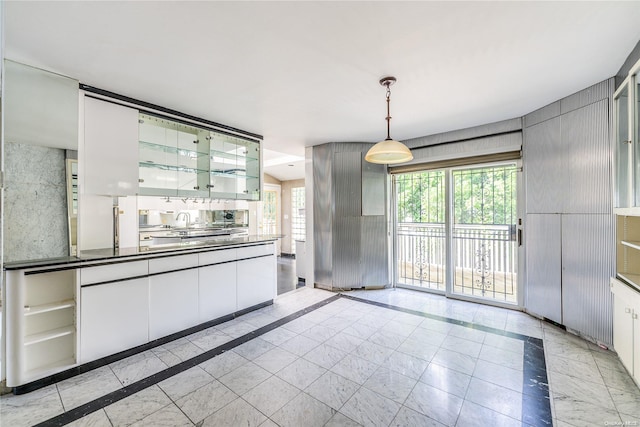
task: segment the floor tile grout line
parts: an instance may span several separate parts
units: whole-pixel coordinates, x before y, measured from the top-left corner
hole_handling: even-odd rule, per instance
[[[521,340],[524,344],[523,365],[523,374],[522,405],[521,422],[525,422],[526,417],[535,417],[535,408],[530,408],[528,405],[534,401],[544,401],[545,407],[541,408],[544,412],[544,420],[535,419],[536,421],[551,422],[552,415],[551,411],[549,389],[544,350],[543,340],[538,338],[497,329],[475,324],[468,322],[450,318],[417,311],[377,301],[368,300],[361,298],[348,295],[339,294],[344,298],[423,317],[441,321],[491,333]],[[539,386],[534,393],[525,392],[526,386],[529,382],[534,382]],[[536,354],[540,363],[533,368],[527,363],[528,359],[535,358]],[[535,371],[543,370],[544,376],[538,381],[535,377]],[[540,351],[543,354],[540,360]]]
[[[306,307],[221,345],[154,374],[123,387],[107,394],[35,425],[37,427],[62,426],[70,423],[145,389],[173,376],[192,368],[210,359],[275,329],[300,317],[338,300],[341,296],[337,294]]]

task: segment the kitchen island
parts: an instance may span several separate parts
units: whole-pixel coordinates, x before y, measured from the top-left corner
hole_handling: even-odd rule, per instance
[[[275,246],[274,241],[281,236],[252,236],[242,235],[202,241],[194,240],[173,244],[83,251],[76,257],[70,257],[9,263],[5,264],[4,317],[6,344],[5,364],[7,384],[20,394],[157,346],[177,338],[231,319],[236,316],[272,303],[277,289]]]

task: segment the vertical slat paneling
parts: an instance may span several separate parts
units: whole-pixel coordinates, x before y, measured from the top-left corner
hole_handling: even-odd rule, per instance
[[[339,152],[333,154],[333,176],[335,200],[335,213],[337,218],[344,217],[360,216],[362,211],[361,200],[361,159],[362,155],[360,151],[355,152]]]
[[[562,216],[562,247],[563,281],[562,289],[563,323],[566,327],[577,331],[586,336],[594,338],[608,345],[612,345],[612,300],[608,279],[614,275],[615,246],[613,241],[614,231],[614,216],[605,214],[595,215],[573,214]]]
[[[566,169],[563,160],[563,152],[564,148],[561,139],[561,118],[557,117],[524,129],[524,168],[526,187],[526,213],[562,213],[565,196]]]
[[[560,115],[560,100],[539,109],[528,114],[524,118],[524,126],[529,127]]]
[[[363,287],[360,261],[361,245],[360,227],[361,221],[361,217],[337,217],[334,222],[333,239],[333,279],[332,290],[358,288]]]
[[[562,324],[562,276],[561,253],[561,214],[526,214],[525,235],[527,274],[526,304],[527,310]]]
[[[362,273],[361,278],[361,282],[363,286],[389,285],[389,276],[387,258],[387,246],[386,219],[384,215],[377,216],[363,216],[361,219],[361,267]]]
[[[332,191],[333,186],[332,175],[332,167],[333,153],[330,143],[313,147],[313,184],[314,248],[314,281],[320,286],[331,289],[333,267],[332,262],[333,198]]]
[[[598,102],[562,115],[562,143],[567,146],[567,157],[566,162],[568,175],[566,200],[564,213],[611,213],[611,158],[608,134],[608,100],[602,100]]]
[[[560,101],[560,113],[564,114],[608,98],[613,94],[613,79],[607,79],[567,97]]]

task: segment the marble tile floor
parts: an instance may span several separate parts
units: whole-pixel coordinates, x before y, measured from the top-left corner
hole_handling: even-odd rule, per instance
[[[337,294],[306,287],[278,296],[273,305],[129,358],[24,395],[0,397],[0,426],[64,425],[75,408],[91,408],[88,414],[68,424],[75,426],[360,426],[510,426],[549,425],[544,419],[558,426],[640,425],[640,392],[619,362],[615,354],[522,313],[406,290],[354,291],[211,358],[172,375],[166,373],[209,351]],[[538,343],[542,339],[551,400],[544,408],[527,388],[528,366],[525,362],[529,341]],[[384,304],[426,314],[418,315],[385,307]],[[367,303],[349,297],[372,301]]]

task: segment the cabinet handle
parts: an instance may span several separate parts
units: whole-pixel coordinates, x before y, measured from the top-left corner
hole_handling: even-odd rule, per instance
[[[627,140],[623,141],[623,143],[630,144],[632,143],[632,140]]]
[[[139,181],[138,179],[139,183],[144,183],[144,179],[139,179]]]
[[[198,144],[199,142],[199,140],[194,140],[193,142],[194,144]]]
[[[636,313],[635,312],[632,316],[633,319],[638,319],[638,314]]]
[[[250,192],[248,190],[244,190],[244,193],[247,194]]]
[[[625,313],[631,313],[631,309],[629,308],[625,308]]]
[[[214,185],[210,184],[207,184],[206,187],[209,188],[214,188]]]
[[[192,188],[195,190],[199,190],[200,188],[200,186],[196,186]]]

